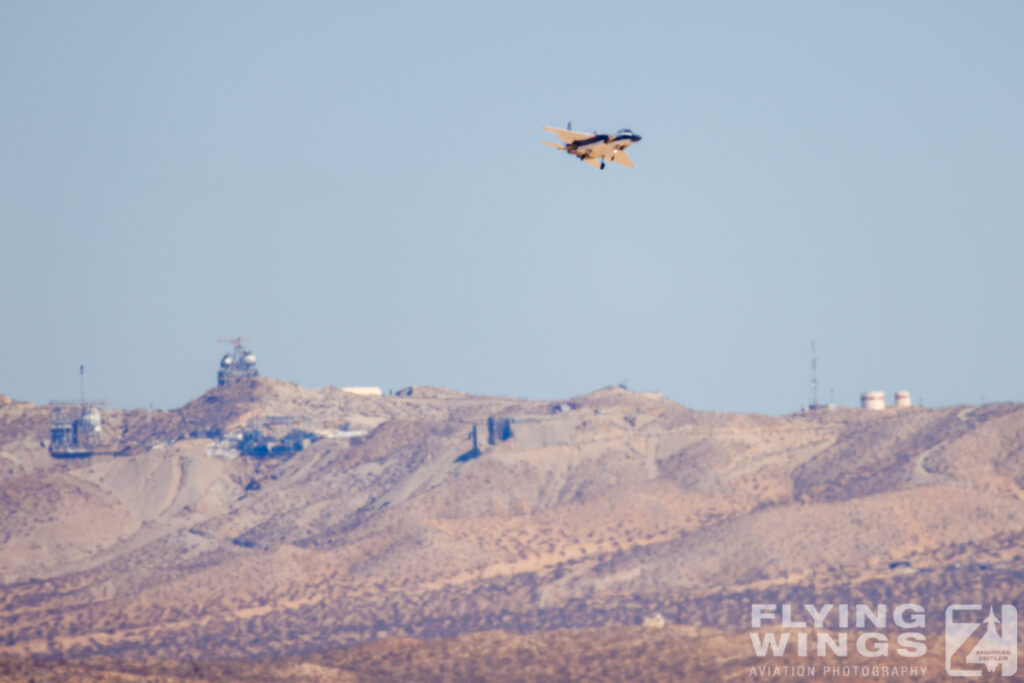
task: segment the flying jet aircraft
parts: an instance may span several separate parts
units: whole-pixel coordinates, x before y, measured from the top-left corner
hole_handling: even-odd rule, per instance
[[[564,144],[560,145],[549,141],[541,141],[545,144],[567,152],[575,156],[596,168],[604,169],[606,160],[617,162],[628,167],[635,167],[625,150],[628,146],[642,138],[628,129],[622,129],[613,135],[596,133],[591,134],[573,131],[570,122],[565,130],[544,126],[544,130],[557,134]]]

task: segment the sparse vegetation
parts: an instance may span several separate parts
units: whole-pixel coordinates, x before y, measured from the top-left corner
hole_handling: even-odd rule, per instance
[[[568,410],[551,411],[551,403],[467,396],[445,390],[415,389],[402,396],[366,397],[260,379],[219,388],[174,412],[114,411],[107,422],[137,446],[133,455],[60,462],[50,459],[34,430],[46,431],[46,409],[15,403],[0,406],[0,447],[11,464],[0,479],[0,612],[0,678],[48,680],[77,676],[127,680],[138,674],[176,680],[254,677],[281,681],[326,678],[540,680],[562,677],[621,680],[711,679],[713,671],[739,677],[750,643],[742,638],[751,602],[917,602],[939,613],[952,598],[1021,603],[1023,596],[1024,496],[1017,482],[1024,481],[1024,407],[1011,405],[873,414],[842,410],[779,418],[694,412],[660,397],[611,388],[573,399]],[[230,458],[210,449],[210,435],[232,435],[255,417],[301,414],[314,438],[288,458]],[[496,417],[510,428],[508,438],[481,445],[478,457],[455,462],[466,450],[468,428]],[[362,442],[338,436],[338,425],[368,433]],[[723,648],[737,637],[745,645],[730,653]],[[642,628],[657,613],[665,627]],[[703,628],[700,643],[687,627]],[[28,653],[55,658],[29,662]]]

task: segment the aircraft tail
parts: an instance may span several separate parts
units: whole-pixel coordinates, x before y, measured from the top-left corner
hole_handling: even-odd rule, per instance
[[[541,141],[543,145],[544,144],[553,147],[560,150],[565,150],[567,147],[564,145],[557,144],[549,141]]]

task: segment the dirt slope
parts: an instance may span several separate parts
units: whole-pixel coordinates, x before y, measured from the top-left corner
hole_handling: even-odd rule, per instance
[[[262,379],[213,390],[176,411],[111,412],[103,425],[113,442],[130,446],[130,454],[60,462],[46,455],[47,409],[13,402],[0,409],[0,654],[126,657],[173,660],[288,656],[332,650],[384,638],[468,638],[483,632],[536,633],[560,629],[632,628],[656,611],[675,623],[743,637],[752,602],[918,602],[933,611],[967,595],[986,602],[1019,601],[1024,587],[1024,406],[1011,404],[873,413],[845,410],[773,417],[695,412],[659,396],[612,388],[554,403],[466,395],[442,389],[416,388],[397,396],[367,397]],[[267,416],[295,416],[309,431],[329,436],[288,458],[236,458],[218,439]]]

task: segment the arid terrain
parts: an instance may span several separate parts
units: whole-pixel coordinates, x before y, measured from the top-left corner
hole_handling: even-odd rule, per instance
[[[331,387],[315,390],[262,378],[216,388],[175,411],[105,411],[102,436],[115,454],[61,460],[49,456],[49,408],[10,400],[0,401],[0,680],[104,679],[439,680],[750,680],[752,666],[835,662],[827,657],[756,657],[750,641],[752,604],[922,605],[928,653],[912,662],[928,673],[899,679],[943,680],[943,611],[949,603],[1024,604],[1024,406],[1016,404],[867,411],[843,409],[773,417],[693,411],[661,396],[610,388],[554,403],[469,395],[441,388],[414,387],[392,396],[361,396]],[[238,455],[237,437],[256,419],[268,429],[296,429],[308,437],[301,451],[261,457]],[[851,651],[845,664],[872,662]]]

